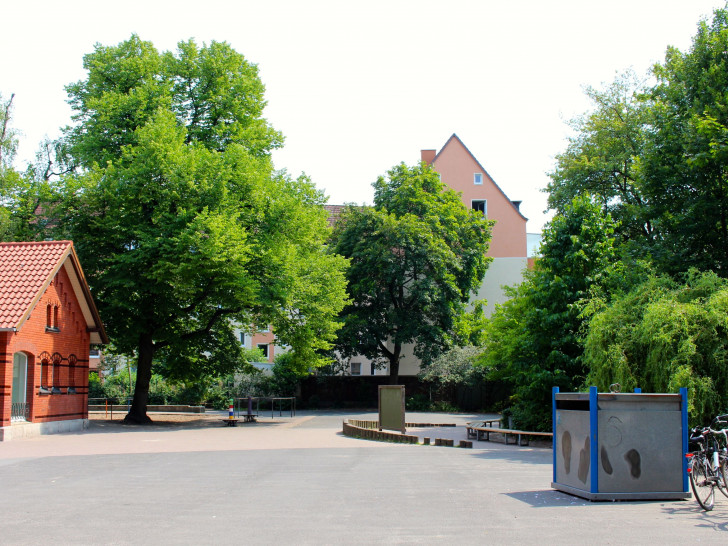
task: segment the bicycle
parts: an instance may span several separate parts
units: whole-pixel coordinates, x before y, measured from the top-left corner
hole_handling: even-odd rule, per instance
[[[697,449],[688,454],[690,461],[688,469],[692,491],[698,503],[704,510],[709,511],[714,508],[715,487],[728,498],[728,481],[725,477],[728,473],[728,435],[726,429],[713,427],[722,424],[728,424],[728,415],[719,415],[712,421],[710,426],[704,428],[696,427],[691,431],[690,440],[692,444],[697,445]],[[721,446],[720,438],[724,439]]]

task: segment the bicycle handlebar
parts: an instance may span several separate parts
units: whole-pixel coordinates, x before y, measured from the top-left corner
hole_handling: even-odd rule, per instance
[[[728,442],[728,429],[714,429],[711,427],[706,427],[702,428],[696,427],[690,431],[691,433],[689,437],[689,442],[700,443],[705,442],[707,435],[711,434],[715,436],[723,436]],[[716,422],[717,418],[713,421]]]

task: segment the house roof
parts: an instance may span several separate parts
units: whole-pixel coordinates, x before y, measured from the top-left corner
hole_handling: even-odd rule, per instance
[[[346,205],[324,205],[324,209],[328,212],[328,219],[327,219],[329,227],[333,227],[336,223],[341,215],[342,212],[346,209]]]
[[[515,212],[525,220],[528,220],[521,212],[516,204],[512,201],[510,199],[480,163],[477,159],[457,135],[454,132],[449,139],[432,160],[432,164],[435,164],[437,160],[450,144],[455,141],[470,155],[473,160],[493,184],[496,189],[503,195]]]
[[[72,241],[46,241],[42,242],[18,242],[0,243],[0,331],[18,331],[29,316],[60,268],[65,267],[82,311],[92,343],[109,343],[107,337],[81,268]]]

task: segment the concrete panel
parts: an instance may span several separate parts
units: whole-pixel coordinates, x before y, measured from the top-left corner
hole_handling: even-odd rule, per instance
[[[590,411],[568,410],[556,410],[556,436],[555,440],[556,458],[556,482],[582,490],[589,490],[590,449],[589,424]]]
[[[681,415],[679,411],[637,411],[603,410],[598,413],[599,441],[599,492],[608,492],[682,491],[682,468],[683,464],[681,430]]]

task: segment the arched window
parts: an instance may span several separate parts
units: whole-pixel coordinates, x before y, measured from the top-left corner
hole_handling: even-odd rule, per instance
[[[61,385],[60,383],[61,379],[60,366],[61,368],[62,357],[60,353],[56,352],[52,355],[53,370],[52,387],[51,394],[61,394]]]
[[[69,370],[69,385],[67,391],[68,394],[76,394],[75,384],[76,380],[75,376],[77,359],[76,355],[70,354],[68,358]]]
[[[50,371],[51,373],[50,364],[50,354],[45,351],[38,356],[38,361],[40,364],[40,369],[39,380],[40,378],[39,392],[42,394],[50,394]]]
[[[59,313],[59,305],[51,305],[50,302],[47,306],[46,315],[46,332],[60,332]]]

